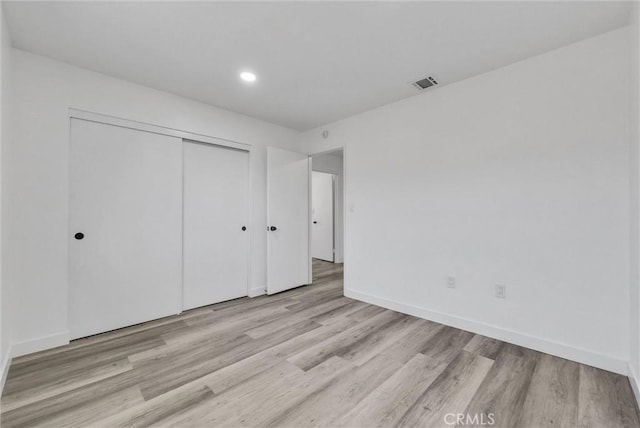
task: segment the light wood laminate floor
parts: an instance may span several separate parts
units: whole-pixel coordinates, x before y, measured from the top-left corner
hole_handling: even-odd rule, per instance
[[[306,427],[356,427],[393,426],[444,427],[462,412],[466,425],[494,422],[498,427],[640,427],[632,392],[626,377],[342,297],[342,266],[314,260],[314,284],[272,296],[239,299],[186,312],[179,315],[79,340],[66,346],[13,360],[1,402],[2,428],[75,426],[108,427],[168,426],[197,427],[243,426]]]

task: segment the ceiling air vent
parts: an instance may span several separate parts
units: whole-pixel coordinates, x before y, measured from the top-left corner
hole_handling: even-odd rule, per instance
[[[420,90],[423,90],[438,84],[438,82],[432,77],[428,77],[414,82],[412,85]]]

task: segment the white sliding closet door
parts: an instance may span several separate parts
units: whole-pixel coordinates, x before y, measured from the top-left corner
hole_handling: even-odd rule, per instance
[[[248,294],[248,240],[249,234],[247,221],[248,209],[248,152],[240,150],[185,140],[183,147],[184,153],[184,230],[183,244],[184,248],[183,301],[184,310],[245,296]]]
[[[182,139],[77,119],[71,119],[70,169],[69,314],[70,335],[73,339],[119,328],[181,312],[182,202]]]

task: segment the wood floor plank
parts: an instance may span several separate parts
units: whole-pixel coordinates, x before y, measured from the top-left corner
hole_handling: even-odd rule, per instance
[[[386,309],[381,307],[371,305],[367,305],[367,306],[357,311],[352,313],[348,316],[352,319],[359,322],[368,320],[372,318],[381,313],[386,311]]]
[[[301,404],[337,382],[354,369],[352,364],[337,356],[333,356],[329,359],[307,371],[297,378],[295,383],[280,383],[275,385],[278,392],[268,399],[256,400],[251,400],[246,403],[250,408],[248,412],[243,412],[242,416],[235,416],[227,422],[227,426],[243,425],[257,427],[277,426],[277,421],[294,411]]]
[[[337,281],[330,283],[322,284],[311,291],[300,295],[295,298],[298,302],[298,303],[289,307],[289,309],[295,311],[314,306],[314,303],[319,304],[336,298],[343,297],[343,293],[333,285],[339,282]]]
[[[577,426],[578,414],[578,402],[580,371],[579,363],[544,354],[538,360],[523,405],[522,413],[517,426],[524,427],[554,427]]]
[[[59,426],[55,421],[66,420],[73,422],[75,417],[82,420],[87,419],[86,410],[97,405],[105,405],[104,413],[110,409],[117,412],[118,407],[114,408],[104,403],[114,403],[113,396],[127,392],[127,398],[131,398],[132,390],[135,390],[142,401],[137,385],[141,380],[133,370],[68,391],[2,413],[2,427],[22,427],[42,425]]]
[[[207,385],[216,393],[220,393],[260,373],[273,367],[290,356],[299,352],[313,344],[317,343],[334,336],[350,328],[354,325],[353,321],[345,318],[341,318],[326,326],[321,327],[299,335],[281,343],[221,369],[215,372],[208,377]]]
[[[582,428],[609,427],[636,427],[640,426],[637,407],[633,405],[633,394],[627,378],[584,365],[580,365],[580,378],[578,420],[578,426]]]
[[[380,350],[380,354],[391,356],[404,364],[421,351],[424,347],[441,329],[442,325],[425,320],[420,320],[412,329],[399,337],[385,349]]]
[[[268,425],[268,421],[276,418],[283,413],[294,407],[316,391],[322,389],[354,366],[339,357],[332,357],[321,364],[306,372],[302,372],[296,367],[290,364],[284,368],[288,373],[281,375],[270,381],[260,380],[251,380],[221,394],[214,399],[212,405],[200,409],[197,414],[188,415],[185,419],[170,422],[176,425],[185,425],[188,420],[197,420],[200,426],[249,426],[260,427]]]
[[[376,330],[349,346],[339,351],[336,355],[354,363],[355,365],[360,366],[373,358],[382,351],[396,342],[416,326],[422,324],[418,319],[406,315],[402,315],[395,321],[382,325],[380,329]]]
[[[427,356],[447,362],[451,361],[458,356],[459,351],[463,349],[473,337],[473,333],[468,332],[451,327],[445,326],[437,332],[429,342],[427,342],[421,352],[422,353]]]
[[[510,345],[505,345],[499,353],[490,371],[473,399],[467,408],[466,413],[472,415],[480,415],[484,420],[488,420],[489,414],[493,414],[494,426],[508,428],[517,426],[521,416],[524,403],[538,359],[541,354]]]
[[[69,363],[73,364],[74,369],[78,367],[77,361],[88,364],[92,362],[103,362],[112,359],[120,359],[127,356],[131,349],[147,349],[161,344],[160,334],[151,329],[129,335],[123,335],[96,343],[91,346],[72,346],[65,352],[58,352],[53,355],[46,355],[37,360],[20,360],[12,364],[9,374],[10,378],[32,377],[48,371],[53,364],[60,369]],[[170,323],[182,329],[185,323]],[[25,382],[21,378],[20,385]]]
[[[247,330],[244,332],[249,336],[253,338],[260,338],[270,333],[275,329],[287,327],[323,314],[346,305],[350,303],[352,300],[341,296],[340,298],[335,298],[328,301],[307,307],[299,311],[294,308],[296,305],[288,307],[292,313],[284,319],[278,319]]]
[[[52,362],[54,357],[60,354],[69,355],[70,352],[80,348],[87,348],[95,351],[97,344],[107,341],[112,341],[126,336],[130,337],[139,333],[150,331],[149,336],[152,337],[158,336],[158,328],[162,331],[170,330],[176,328],[181,328],[186,324],[186,320],[192,316],[192,311],[187,311],[182,314],[163,318],[91,336],[85,338],[77,339],[66,345],[18,357],[12,359],[12,368],[16,370],[24,364],[35,361],[47,361]]]
[[[194,359],[189,356],[184,358],[178,363],[172,364],[172,370],[163,372],[141,382],[140,389],[145,399],[154,397],[186,383],[225,367],[278,344],[284,342],[305,332],[315,329],[321,325],[310,321],[304,321],[295,326],[284,328],[258,340],[250,339],[236,346],[232,346],[228,350],[211,358],[206,357]],[[155,370],[146,372],[151,375]]]
[[[127,357],[122,359],[102,366],[95,367],[90,370],[79,370],[75,373],[69,376],[54,382],[44,383],[28,389],[13,393],[5,393],[0,401],[2,412],[7,412],[11,410],[44,400],[64,392],[70,391],[101,380],[132,370],[133,368]]]
[[[417,354],[380,386],[341,417],[337,425],[343,427],[354,427],[395,426],[398,422],[431,384],[444,370],[448,364],[438,360],[433,359],[422,354]]]
[[[411,330],[398,337],[376,356],[312,397],[299,404],[295,409],[270,422],[271,426],[305,427],[336,426],[340,417],[348,412],[354,406],[364,399],[377,387],[417,354],[417,350],[437,331],[430,327],[435,324],[420,320],[419,324],[414,324]]]
[[[187,333],[174,337],[167,337],[167,342],[170,343],[174,340],[183,342],[191,339],[196,340],[203,337],[228,332],[244,331],[252,326],[272,321],[276,319],[290,314],[286,307],[289,303],[286,301],[278,301],[273,305],[266,305],[258,307],[251,311],[225,314],[215,313],[200,323],[191,325],[192,329]]]
[[[251,377],[220,394],[216,395],[215,401],[200,404],[179,415],[167,418],[163,422],[163,426],[182,426],[186,427],[195,426],[205,426],[204,418],[214,419],[227,417],[227,412],[232,413],[237,409],[230,408],[234,404],[238,406],[254,397],[268,396],[277,393],[279,386],[283,383],[288,384],[292,383],[304,373],[301,369],[285,361],[280,361],[277,365],[256,375]],[[220,425],[210,421],[208,426],[218,426]]]
[[[143,402],[120,411],[106,418],[101,418],[96,421],[96,425],[101,427],[120,428],[139,428],[159,425],[163,425],[167,419],[180,417],[194,408],[214,398],[215,394],[206,386],[199,382],[193,382],[173,390],[148,401]]]
[[[288,314],[286,307],[296,302],[294,300],[282,298],[276,299],[262,299],[255,303],[250,299],[247,298],[238,300],[246,303],[209,311],[197,317],[191,318],[185,322],[191,327],[200,327],[204,328],[216,325],[217,327],[217,322],[228,322],[245,321],[267,315]],[[192,328],[191,331],[196,332],[197,329]]]
[[[158,338],[150,338],[137,342],[128,341],[114,348],[105,349],[101,347],[98,351],[80,358],[75,356],[75,352],[71,352],[69,356],[61,356],[49,365],[46,361],[34,361],[28,366],[33,367],[31,371],[21,367],[18,375],[11,368],[3,394],[11,395],[40,386],[63,381],[64,379],[84,373],[89,373],[106,365],[118,362],[129,354],[162,346],[166,343]],[[55,366],[55,370],[50,369]]]
[[[71,408],[58,412],[54,415],[32,420],[26,425],[33,428],[67,427],[85,427],[94,426],[100,420],[119,412],[144,402],[139,389],[134,386],[107,395],[103,395],[84,404],[81,409]]]
[[[140,370],[144,369],[151,373],[160,371],[162,367],[170,367],[177,368],[181,366],[194,364],[199,362],[222,354],[242,345],[252,342],[252,339],[242,333],[238,334],[234,332],[233,334],[205,337],[199,342],[190,341],[184,344],[178,343],[167,346],[159,346],[152,350],[148,350],[143,353],[137,353],[132,354],[133,358],[130,360],[136,369]],[[156,353],[152,353],[155,349]]]
[[[469,352],[477,354],[487,358],[495,360],[497,356],[504,344],[504,343],[496,339],[489,338],[481,335],[476,334],[464,347],[463,349]]]
[[[351,346],[356,346],[362,340],[377,330],[381,329],[390,324],[398,321],[404,315],[391,311],[385,311],[367,321],[358,324],[354,327],[323,342],[311,347],[300,353],[289,358],[288,360],[304,370],[308,370],[335,355],[348,353]]]
[[[332,310],[312,317],[311,319],[321,324],[325,324],[328,320],[329,323],[333,319],[338,316],[348,316],[353,313],[369,305],[359,301],[352,300],[347,304],[336,308]]]
[[[385,361],[378,361],[353,369],[338,377],[324,388],[315,392],[303,401],[281,413],[267,422],[267,426],[278,427],[302,427],[335,426],[335,419],[347,411],[370,393],[376,387],[390,376],[399,366],[398,362],[385,359]]]
[[[476,394],[479,387],[487,375],[494,362],[490,359],[460,350],[454,359],[447,366],[444,370],[411,406],[396,424],[400,426],[410,426],[433,427],[446,425],[445,416],[450,413],[462,413]],[[438,359],[430,358],[434,361],[444,362]]]

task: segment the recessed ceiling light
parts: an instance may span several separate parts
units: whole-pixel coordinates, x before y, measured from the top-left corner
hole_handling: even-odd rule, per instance
[[[240,75],[241,79],[247,82],[252,82],[256,81],[256,76],[254,73],[248,72],[242,72]]]

